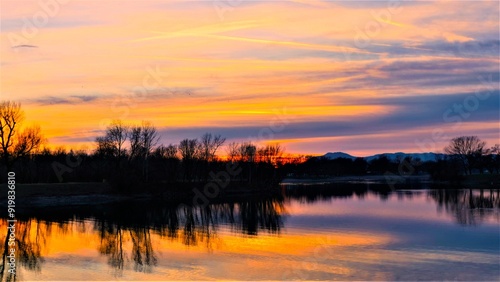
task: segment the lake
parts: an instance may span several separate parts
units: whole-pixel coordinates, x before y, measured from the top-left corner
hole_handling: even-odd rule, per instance
[[[264,198],[237,199],[215,202],[203,207],[153,202],[139,202],[89,207],[55,207],[17,212],[16,234],[17,242],[17,280],[26,280],[280,280],[498,280],[500,276],[499,252],[500,248],[500,190],[387,190],[382,186],[366,184],[332,184],[328,185],[282,185],[283,195]],[[5,218],[0,221],[3,230],[7,230],[7,222]],[[5,268],[1,280],[9,278]],[[3,264],[7,254],[3,243]],[[3,232],[1,239],[5,242],[7,233]]]

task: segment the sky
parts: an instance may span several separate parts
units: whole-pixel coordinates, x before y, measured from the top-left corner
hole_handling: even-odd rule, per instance
[[[196,138],[207,132],[224,135],[228,142],[251,141],[258,144],[280,143],[292,154],[318,154],[341,151],[360,156],[386,152],[441,152],[451,138],[464,135],[477,135],[491,146],[500,142],[499,31],[499,1],[332,1],[310,0],[277,1],[225,0],[193,1],[96,1],[62,0],[18,1],[0,0],[0,100],[21,101],[26,117],[25,124],[39,124],[51,147],[93,148],[95,137],[101,135],[110,121],[119,119],[128,124],[140,124],[143,120],[152,122],[160,131],[162,144],[176,143],[185,138]]]

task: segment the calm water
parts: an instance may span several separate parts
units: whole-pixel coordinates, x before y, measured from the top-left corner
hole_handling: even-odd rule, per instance
[[[70,208],[44,209],[32,214],[19,214],[16,235],[18,239],[18,280],[208,280],[219,279],[242,280],[481,280],[498,280],[500,276],[500,190],[413,190],[389,192],[364,185],[339,186],[303,186],[283,187],[285,196],[280,197],[210,204],[207,208],[156,204],[126,204],[88,208]],[[6,220],[1,219],[2,230],[6,230]],[[3,280],[9,277],[4,272]],[[5,242],[5,232],[1,239]]]

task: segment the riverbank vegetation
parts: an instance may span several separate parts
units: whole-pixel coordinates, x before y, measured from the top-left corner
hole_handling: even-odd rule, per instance
[[[384,155],[369,161],[363,158],[350,159],[346,158],[306,157],[302,156],[290,157],[279,143],[271,143],[260,145],[250,142],[227,142],[224,136],[212,133],[206,133],[198,138],[186,138],[175,144],[161,144],[159,130],[151,123],[146,121],[133,125],[115,119],[95,140],[93,148],[86,150],[49,149],[39,126],[23,127],[24,115],[20,104],[12,102],[0,102],[0,172],[15,171],[17,181],[23,183],[98,182],[106,182],[117,192],[160,191],[171,188],[191,190],[192,187],[213,183],[223,186],[260,189],[264,187],[274,187],[286,177],[311,179],[346,176],[385,175],[394,175],[401,177],[420,175],[427,175],[434,181],[450,181],[455,182],[464,180],[475,181],[477,174],[500,175],[500,148],[498,144],[490,148],[476,136],[465,136],[454,138],[444,150],[445,154],[439,155],[435,160],[425,161],[409,156],[397,159],[391,159]],[[482,177],[481,181],[495,183],[499,177]]]

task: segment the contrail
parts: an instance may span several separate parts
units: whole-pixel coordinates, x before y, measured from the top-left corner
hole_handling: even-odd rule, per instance
[[[266,44],[282,45],[300,48],[317,50],[321,50],[335,52],[346,52],[366,54],[373,54],[373,53],[355,48],[349,47],[345,47],[330,45],[312,44],[299,42],[287,41],[269,40],[265,39],[251,38],[231,36],[210,34],[202,34],[190,32],[177,32],[173,33],[163,33],[163,35],[151,37],[135,40],[136,41],[140,41],[160,39],[164,39],[182,36],[186,36],[205,37],[218,39],[248,42]]]

